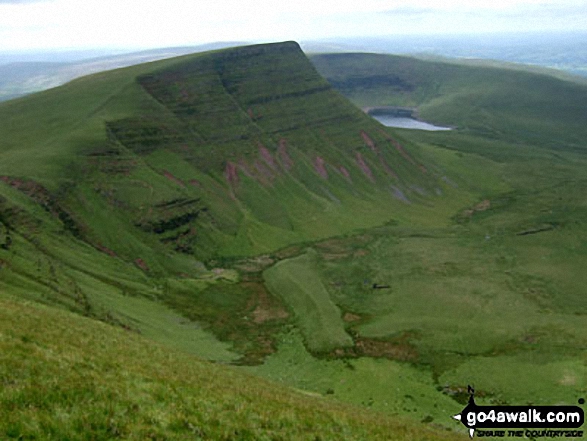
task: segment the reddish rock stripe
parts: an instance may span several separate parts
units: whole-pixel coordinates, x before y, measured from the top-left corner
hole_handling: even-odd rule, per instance
[[[423,173],[426,174],[427,170],[425,166],[421,164],[417,164],[411,156],[406,152],[401,144],[390,136],[389,134],[384,131],[380,129],[379,130],[379,131],[386,139],[387,140],[393,144],[401,155],[407,160],[413,164],[418,166]]]
[[[339,169],[342,175],[350,182],[352,182],[352,179],[348,170],[343,166],[339,166]]]
[[[373,182],[375,182],[373,175],[369,167],[365,162],[361,154],[362,153],[357,152],[356,157],[356,161],[359,166],[365,175]]]
[[[112,250],[99,243],[95,245],[96,249],[112,257],[117,257],[117,254]]]
[[[314,167],[317,172],[321,176],[325,179],[328,179],[328,173],[325,167],[325,163],[324,159],[319,156],[317,156],[314,161]]]
[[[394,140],[391,140],[392,143],[400,154],[407,160],[414,165],[417,165],[413,158],[406,152],[401,144]]]
[[[230,162],[227,162],[225,169],[224,175],[229,185],[233,186],[237,184],[239,181],[237,167],[234,163]]]
[[[378,153],[378,150],[375,143],[372,139],[368,134],[368,133],[363,130],[361,130],[360,134],[363,140],[367,145],[374,153]]]
[[[385,159],[382,155],[378,155],[378,157],[383,168],[385,172],[391,176],[396,179],[398,179],[398,177],[397,175],[389,165]]]
[[[279,159],[281,163],[281,164],[285,169],[289,171],[294,165],[294,163],[287,151],[287,143],[286,139],[282,138],[279,142],[278,151]]]
[[[269,184],[273,180],[275,176],[270,169],[265,166],[261,161],[257,160],[256,160],[254,164],[255,168],[259,175],[260,179],[257,179],[263,184]]]
[[[267,164],[270,167],[274,170],[277,170],[277,164],[276,164],[274,159],[270,152],[266,147],[261,144],[258,146],[261,157]]]
[[[138,267],[144,271],[149,271],[149,267],[148,266],[144,260],[140,258],[135,259],[135,263]]]
[[[253,170],[251,170],[250,166],[243,160],[245,159],[240,159],[239,162],[238,166],[239,170],[243,172],[247,177],[251,178],[255,178]]]
[[[185,186],[184,182],[180,179],[176,177],[170,172],[166,170],[163,170],[163,174],[166,178],[175,183],[185,188]]]

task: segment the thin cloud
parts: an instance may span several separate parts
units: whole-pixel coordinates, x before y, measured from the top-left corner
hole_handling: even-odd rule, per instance
[[[423,15],[433,13],[438,11],[432,8],[419,7],[400,6],[399,7],[382,11],[380,13],[384,15]]]
[[[289,39],[304,40],[350,35],[374,36],[392,33],[399,35],[552,30],[587,30],[586,0],[457,0],[366,0],[360,2],[342,2],[338,0],[301,0],[297,2],[276,3],[272,0],[217,0],[213,2],[186,0],[152,1],[134,0],[0,0],[0,50],[46,47],[64,48],[79,47],[108,47],[141,48],[200,44],[215,41],[273,41]]]
[[[49,0],[0,0],[0,4],[21,4],[38,3],[51,1]]]
[[[539,4],[535,5],[523,5],[508,12],[512,16],[516,16],[521,18],[529,14],[536,14],[544,16],[559,17],[572,17],[579,16],[584,17],[587,12],[587,5],[583,4],[578,5],[574,4],[563,4],[559,5],[551,4]]]

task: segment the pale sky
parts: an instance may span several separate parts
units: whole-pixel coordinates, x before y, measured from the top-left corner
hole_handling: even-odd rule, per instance
[[[371,36],[417,34],[436,34],[541,31],[587,31],[587,0],[312,0],[282,1],[268,0],[0,0],[0,51],[55,48],[66,49],[113,48],[132,49],[192,45],[221,41],[265,42],[287,40],[304,41],[334,37]]]

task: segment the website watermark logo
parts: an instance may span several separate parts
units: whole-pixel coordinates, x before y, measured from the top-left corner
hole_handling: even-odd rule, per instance
[[[583,431],[577,430],[583,426],[585,418],[583,409],[578,406],[565,405],[559,406],[480,406],[475,403],[473,387],[468,386],[469,398],[467,406],[459,414],[452,416],[470,430],[469,434],[472,439],[477,429],[488,429],[488,431],[479,431],[479,436],[496,437],[503,437],[507,436],[514,437],[541,438],[572,437],[579,438],[583,436]],[[579,403],[583,405],[585,401],[581,399]]]

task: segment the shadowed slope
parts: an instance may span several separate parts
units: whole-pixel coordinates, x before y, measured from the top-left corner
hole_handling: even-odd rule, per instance
[[[420,160],[418,149],[359,111],[317,74],[296,43],[290,42],[198,54],[106,72],[75,80],[67,85],[0,105],[0,287],[9,292],[131,328],[209,358],[231,360],[246,352],[255,363],[271,349],[272,340],[288,314],[277,314],[281,319],[261,326],[247,320],[264,291],[255,284],[239,284],[236,272],[222,270],[236,257],[271,252],[295,243],[312,241],[394,221],[413,224],[443,224],[471,195],[446,185],[441,170]],[[246,340],[231,349],[183,322],[203,323],[224,341]],[[182,319],[159,305],[163,302],[189,320]],[[201,348],[193,340],[206,342]]]
[[[382,223],[409,204],[437,192],[439,176],[431,176],[410,149],[338,94],[317,74],[295,42],[232,49],[143,65],[83,78],[61,88],[0,105],[1,160],[0,173],[6,185],[23,191],[35,200],[36,188],[59,206],[80,239],[131,261],[142,260],[147,267],[158,266],[114,232],[122,230],[150,248],[164,248],[206,259],[216,255],[246,255],[276,249],[292,243],[324,237]],[[97,211],[109,210],[109,216],[94,216]]]

